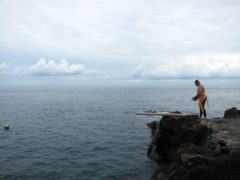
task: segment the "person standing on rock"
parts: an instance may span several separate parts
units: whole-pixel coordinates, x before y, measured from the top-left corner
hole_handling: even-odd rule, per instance
[[[200,111],[200,116],[201,118],[204,113],[204,119],[206,119],[207,115],[206,110],[204,106],[205,106],[205,103],[207,99],[207,97],[205,93],[205,89],[203,85],[201,84],[199,80],[195,80],[195,84],[198,88],[197,91],[197,95],[191,98],[195,101],[198,100],[198,104]]]

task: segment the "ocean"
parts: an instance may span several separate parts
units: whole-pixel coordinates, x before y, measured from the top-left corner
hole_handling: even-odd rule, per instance
[[[195,95],[196,91],[193,82],[182,85],[181,82],[175,83],[169,83],[161,82],[157,84],[118,85],[94,86],[82,85],[60,86],[44,86],[40,85],[26,86],[12,86],[0,87],[0,179],[40,180],[53,179],[73,180],[77,179],[82,180],[149,180],[158,166],[147,157],[147,150],[150,140],[150,129],[145,125],[149,122],[161,119],[157,116],[136,116],[135,112],[148,110],[165,111],[179,111],[191,114],[199,114],[197,103],[192,101],[191,97]],[[235,106],[240,107],[240,84],[236,83],[226,83],[224,80],[213,84],[206,82],[206,89],[209,103],[206,107],[209,117],[222,117],[225,109]],[[10,126],[10,130],[4,130],[3,127],[6,123]]]

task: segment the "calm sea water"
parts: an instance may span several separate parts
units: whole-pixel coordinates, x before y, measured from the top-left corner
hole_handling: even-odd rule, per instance
[[[150,131],[145,124],[160,118],[156,117],[136,116],[134,112],[147,110],[170,111],[176,110],[188,113],[198,113],[198,108],[196,102],[191,101],[191,97],[195,94],[195,87],[191,86],[185,88],[177,84],[173,86],[128,86],[84,87],[60,87],[56,88],[44,87],[18,87],[0,88],[0,179],[21,179],[25,180],[30,179],[69,179],[92,180],[149,180],[157,167],[155,163],[149,160],[146,155],[148,146],[150,139]],[[209,99],[208,113],[210,117],[222,116],[224,110],[230,107],[240,105],[240,89],[238,85],[230,87],[223,84],[219,86],[212,86],[207,88],[207,92]],[[6,131],[1,127],[5,124],[9,124],[12,130]]]

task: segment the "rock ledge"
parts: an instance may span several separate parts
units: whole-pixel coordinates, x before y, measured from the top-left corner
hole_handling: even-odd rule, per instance
[[[147,125],[152,129],[152,140],[149,146],[148,153],[149,158],[155,161],[159,164],[159,168],[153,176],[151,180],[163,180],[165,179],[176,180],[240,180],[240,118],[238,113],[240,110],[233,108],[225,111],[224,118],[209,119],[208,121],[203,121],[195,115],[189,115],[184,117],[172,116],[163,116],[160,121],[155,121]]]

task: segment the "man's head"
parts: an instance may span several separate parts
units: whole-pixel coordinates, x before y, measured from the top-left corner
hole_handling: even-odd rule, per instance
[[[195,80],[195,85],[198,86],[200,85],[200,81],[199,80]]]

